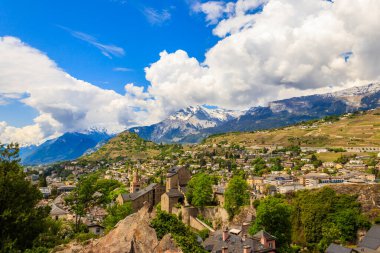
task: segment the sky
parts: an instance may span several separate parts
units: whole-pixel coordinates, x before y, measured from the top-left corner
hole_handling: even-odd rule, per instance
[[[41,0],[37,1],[21,0],[1,0],[0,5],[0,143],[18,142],[24,145],[37,144],[70,131],[83,131],[94,128],[116,133],[133,126],[146,125],[158,122],[177,110],[192,105],[206,104],[224,108],[240,110],[288,97],[325,92],[378,81],[380,60],[380,0],[242,0],[228,1],[168,0]]]

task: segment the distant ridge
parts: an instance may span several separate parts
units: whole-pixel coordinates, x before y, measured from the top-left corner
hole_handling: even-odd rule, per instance
[[[367,110],[379,107],[380,91],[380,82],[351,88],[331,93],[304,96],[270,102],[266,107],[253,107],[244,112],[220,109],[214,110],[205,108],[201,106],[186,108],[175,113],[163,121],[159,123],[149,126],[131,128],[130,130],[139,134],[139,136],[147,140],[158,142],[175,143],[196,143],[200,141],[211,134],[240,131],[251,131],[281,127],[294,124],[303,121],[322,118],[331,115],[339,115],[345,113],[361,110]]]
[[[84,133],[74,132],[66,133],[59,137],[45,142],[37,146],[24,147],[20,149],[20,155],[22,164],[27,165],[33,165],[46,164],[70,160],[73,160],[81,156],[87,152],[92,152],[108,140],[113,136],[103,131],[92,130]]]

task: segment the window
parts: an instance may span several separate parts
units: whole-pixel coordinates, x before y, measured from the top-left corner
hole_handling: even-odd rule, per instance
[[[100,233],[100,228],[98,226],[96,229],[96,233]]]

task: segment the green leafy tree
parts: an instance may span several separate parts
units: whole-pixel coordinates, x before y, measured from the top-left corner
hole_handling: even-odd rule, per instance
[[[157,234],[158,239],[162,239],[165,235],[170,233],[173,237],[176,243],[181,249],[185,253],[206,253],[202,246],[198,243],[196,235],[181,221],[174,215],[160,210],[158,210],[155,218],[151,221],[151,225],[155,230]]]
[[[269,161],[273,163],[273,164],[271,168],[272,171],[280,171],[284,170],[284,168],[281,163],[281,159],[279,158],[274,158]]]
[[[188,202],[197,207],[203,207],[208,204],[212,203],[213,194],[212,187],[213,181],[211,177],[207,174],[201,173],[192,177],[187,186],[187,191],[186,195]]]
[[[19,150],[17,145],[12,144],[8,145],[0,145],[0,233],[0,252],[13,252],[26,249],[31,247],[34,239],[44,230],[45,224],[45,218],[49,215],[50,207],[36,207],[36,203],[43,197],[38,189],[25,179],[26,175],[24,174],[20,165],[18,156]]]
[[[108,208],[107,209],[108,214],[105,219],[104,218],[103,224],[106,228],[108,230],[112,229],[119,221],[123,219],[129,215],[133,212],[132,205],[130,202],[128,202],[121,205],[114,205]]]
[[[241,207],[249,203],[249,198],[248,185],[246,181],[240,177],[238,176],[233,176],[229,182],[224,194],[225,200],[225,206],[224,206],[228,213],[231,219],[239,212]]]
[[[366,228],[370,225],[365,217],[361,213],[360,204],[356,201],[356,196],[352,196],[343,194],[338,194],[331,188],[326,187],[316,191],[301,191],[296,193],[296,197],[291,201],[294,208],[292,219],[292,238],[293,242],[302,245],[308,245],[317,248],[321,251],[325,250],[329,243],[334,242],[342,244],[356,241],[356,233],[359,228]]]
[[[46,176],[42,175],[40,175],[39,178],[39,187],[47,187],[47,185]]]
[[[311,162],[314,166],[316,168],[322,165],[322,161],[318,159],[316,155],[314,154],[312,154],[311,159],[310,157]]]
[[[270,196],[259,202],[257,209],[256,219],[250,228],[249,232],[253,235],[254,234],[261,230],[264,230],[269,233],[273,235],[278,239],[277,241],[281,247],[289,247],[291,240],[291,219],[292,209],[290,205],[283,199],[275,197]]]
[[[65,200],[70,206],[72,211],[75,213],[75,230],[79,232],[79,227],[82,217],[85,216],[91,206],[92,207],[96,202],[96,200],[93,196],[96,190],[95,185],[98,178],[98,174],[90,174],[80,179],[76,187]]]

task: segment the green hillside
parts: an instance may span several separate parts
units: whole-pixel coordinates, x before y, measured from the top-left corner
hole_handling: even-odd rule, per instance
[[[158,160],[162,160],[173,155],[183,153],[182,146],[177,144],[157,144],[153,142],[145,140],[141,138],[135,133],[126,131],[119,134],[115,137],[110,140],[98,150],[92,154],[86,155],[80,158],[83,161],[91,162],[102,161],[113,162],[128,159],[137,161],[138,160],[144,161],[154,159]]]
[[[329,117],[324,120],[309,121],[288,127],[263,131],[230,133],[211,136],[204,140],[204,144],[239,144],[244,146],[267,145],[276,145],[283,146],[296,145],[314,147],[352,147],[375,146],[380,145],[380,109],[346,115],[339,117]]]
[[[125,131],[113,138],[99,149],[95,152],[89,155],[83,156],[81,159],[88,161],[101,161],[99,160],[115,161],[120,160],[124,158],[129,158],[133,160],[146,159],[154,157],[160,154],[160,146],[152,142],[144,140],[135,133]]]

